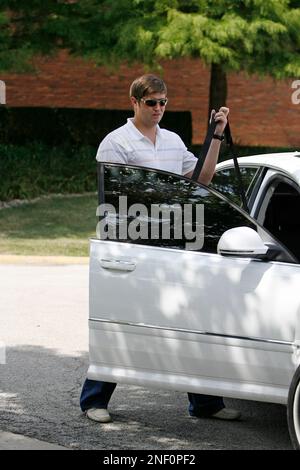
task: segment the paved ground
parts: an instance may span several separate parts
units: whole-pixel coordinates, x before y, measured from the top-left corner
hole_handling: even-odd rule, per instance
[[[53,444],[52,444],[32,438],[27,437],[22,435],[6,432],[0,431],[0,451],[3,450],[67,450],[66,448]]]
[[[6,347],[6,364],[0,365],[0,448],[22,448],[30,443],[34,446],[52,444],[71,449],[145,449],[149,450],[200,449],[291,449],[286,420],[285,406],[237,400],[227,400],[228,406],[234,406],[243,412],[242,422],[229,423],[212,420],[193,420],[187,416],[187,398],[185,394],[160,390],[152,390],[131,386],[118,386],[111,401],[111,409],[114,422],[104,426],[87,420],[81,412],[78,405],[79,396],[88,365],[88,267],[83,259],[82,264],[65,264],[65,260],[34,260],[28,264],[16,264],[11,261],[2,259],[6,264],[0,265],[0,340]],[[46,443],[23,440],[23,435]]]

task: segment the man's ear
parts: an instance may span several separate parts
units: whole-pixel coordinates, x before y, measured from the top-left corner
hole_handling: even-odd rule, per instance
[[[131,103],[133,107],[138,104],[138,100],[133,96],[131,96],[130,99]]]

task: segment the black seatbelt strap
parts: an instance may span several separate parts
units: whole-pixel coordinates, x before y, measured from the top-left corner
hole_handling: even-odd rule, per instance
[[[241,197],[243,208],[245,211],[249,213],[249,210],[246,197],[241,174],[235,150],[232,137],[230,128],[229,121],[227,121],[227,124],[224,130],[225,139],[227,144],[230,149],[230,152],[233,159],[235,168],[238,185],[239,191]]]
[[[229,124],[228,120],[224,132],[226,142],[230,149],[234,163],[238,183],[238,187],[244,210],[249,213],[249,211],[244,189],[240,170],[235,152],[234,146]],[[214,134],[217,123],[213,118],[209,125],[205,140],[202,147],[201,152],[191,178],[192,180],[197,181],[201,172],[204,163]]]
[[[197,181],[201,172],[204,163],[214,134],[217,123],[214,119],[212,119],[209,125],[205,140],[202,147],[200,156],[199,157],[191,178],[192,180]]]

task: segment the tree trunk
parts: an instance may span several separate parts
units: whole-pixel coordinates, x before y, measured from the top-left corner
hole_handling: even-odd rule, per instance
[[[218,111],[221,106],[226,106],[227,94],[227,80],[226,73],[220,64],[214,64],[214,62],[211,66],[210,89],[209,99],[208,122],[209,122],[211,110],[214,109]]]

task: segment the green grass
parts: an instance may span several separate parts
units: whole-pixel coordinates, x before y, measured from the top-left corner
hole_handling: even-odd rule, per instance
[[[97,194],[82,194],[84,195],[53,196],[22,204],[16,207],[11,207],[0,210],[0,254],[32,255],[89,256],[89,238],[95,236],[97,220],[96,216],[97,200]]]

